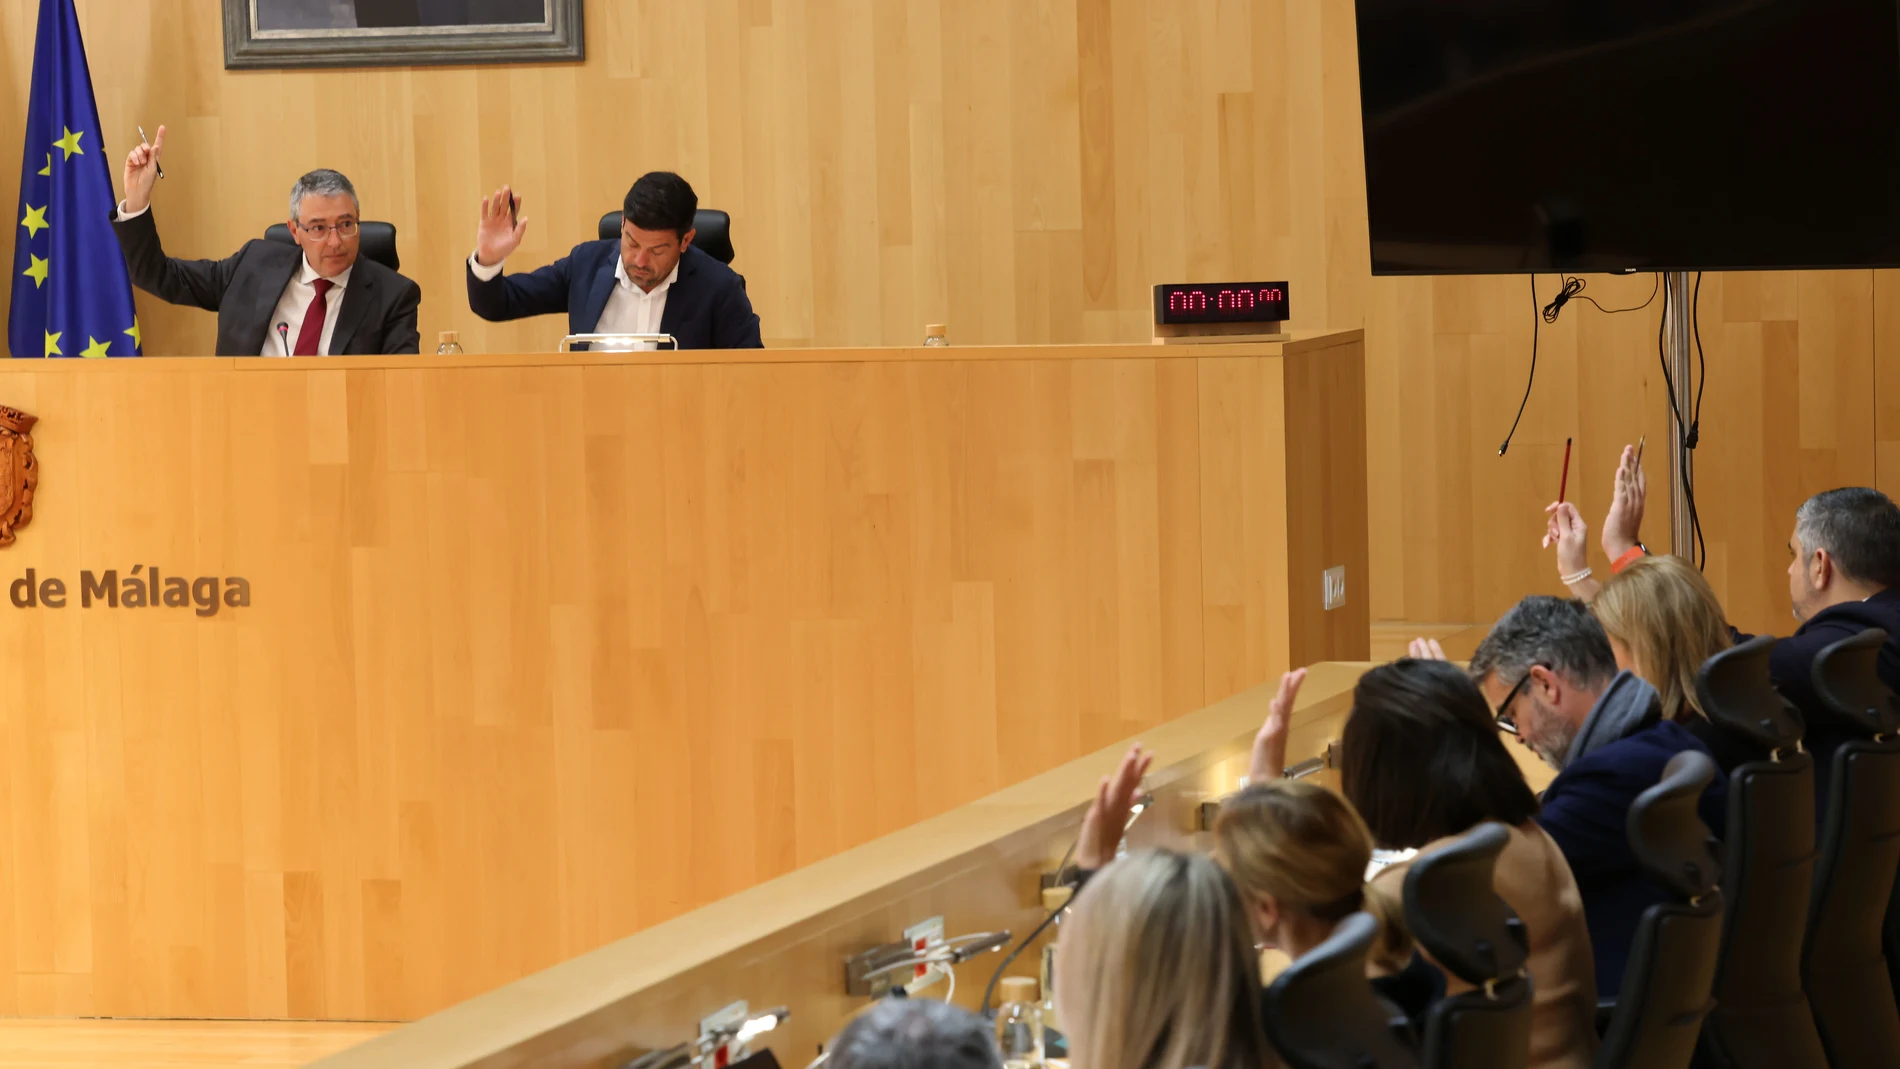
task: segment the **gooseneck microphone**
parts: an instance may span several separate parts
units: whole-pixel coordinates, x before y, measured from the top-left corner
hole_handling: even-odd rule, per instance
[[[280,321],[277,325],[276,329],[280,337],[280,341],[283,347],[283,355],[286,357],[292,356],[288,341],[288,334],[289,326],[287,322]]]

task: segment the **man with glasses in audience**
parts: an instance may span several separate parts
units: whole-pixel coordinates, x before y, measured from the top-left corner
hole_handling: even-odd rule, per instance
[[[1633,934],[1645,908],[1667,897],[1644,876],[1628,844],[1627,816],[1635,797],[1658,782],[1668,761],[1684,750],[1708,750],[1682,725],[1663,719],[1656,689],[1629,671],[1619,671],[1607,635],[1583,602],[1544,596],[1525,598],[1503,616],[1474,653],[1469,671],[1494,709],[1499,725],[1559,772],[1543,795],[1538,821],[1560,847],[1579,886],[1594,954],[1599,994],[1612,997],[1619,990]],[[1726,780],[1719,772],[1698,807],[1704,820],[1718,837],[1725,826]]]
[[[124,198],[113,217],[114,227],[134,284],[168,302],[218,312],[216,356],[364,355],[418,353],[417,311],[421,298],[419,285],[394,270],[360,256],[360,203],[348,178],[333,170],[315,170],[297,180],[290,194],[288,223],[294,246],[258,238],[223,260],[183,260],[165,255],[150,205],[168,130],[161,125],[152,144],[134,147],[124,166]]]

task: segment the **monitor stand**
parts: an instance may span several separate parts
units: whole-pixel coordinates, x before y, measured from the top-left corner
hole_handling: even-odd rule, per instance
[[[1683,425],[1677,414],[1692,420],[1694,399],[1691,380],[1694,353],[1693,280],[1688,271],[1668,271],[1663,276],[1666,310],[1663,328],[1663,356],[1675,394],[1670,416],[1672,444],[1670,466],[1671,486],[1670,507],[1673,554],[1694,560],[1694,524],[1686,486],[1693,487],[1693,451],[1683,446],[1689,428]]]

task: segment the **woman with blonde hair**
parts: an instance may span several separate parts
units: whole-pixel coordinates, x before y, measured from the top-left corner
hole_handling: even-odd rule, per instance
[[[1664,717],[1685,723],[1696,717],[1706,719],[1695,689],[1697,672],[1706,660],[1732,645],[1731,633],[1717,596],[1705,577],[1686,561],[1673,555],[1639,557],[1602,585],[1590,607],[1609,637],[1619,669],[1628,669],[1651,684],[1659,692]]]
[[[1058,943],[1054,982],[1059,1015],[1066,1025],[1073,1063],[1092,1069],[1256,1069],[1275,1064],[1261,1026],[1261,981],[1245,909],[1231,878],[1209,858],[1172,851],[1135,851],[1099,870],[1081,890]]]

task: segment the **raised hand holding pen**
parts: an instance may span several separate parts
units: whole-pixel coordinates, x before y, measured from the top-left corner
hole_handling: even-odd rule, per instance
[[[153,143],[136,146],[127,154],[123,174],[124,208],[127,215],[136,215],[149,207],[154,186],[160,174],[159,163],[167,136],[167,127],[160,125]]]

